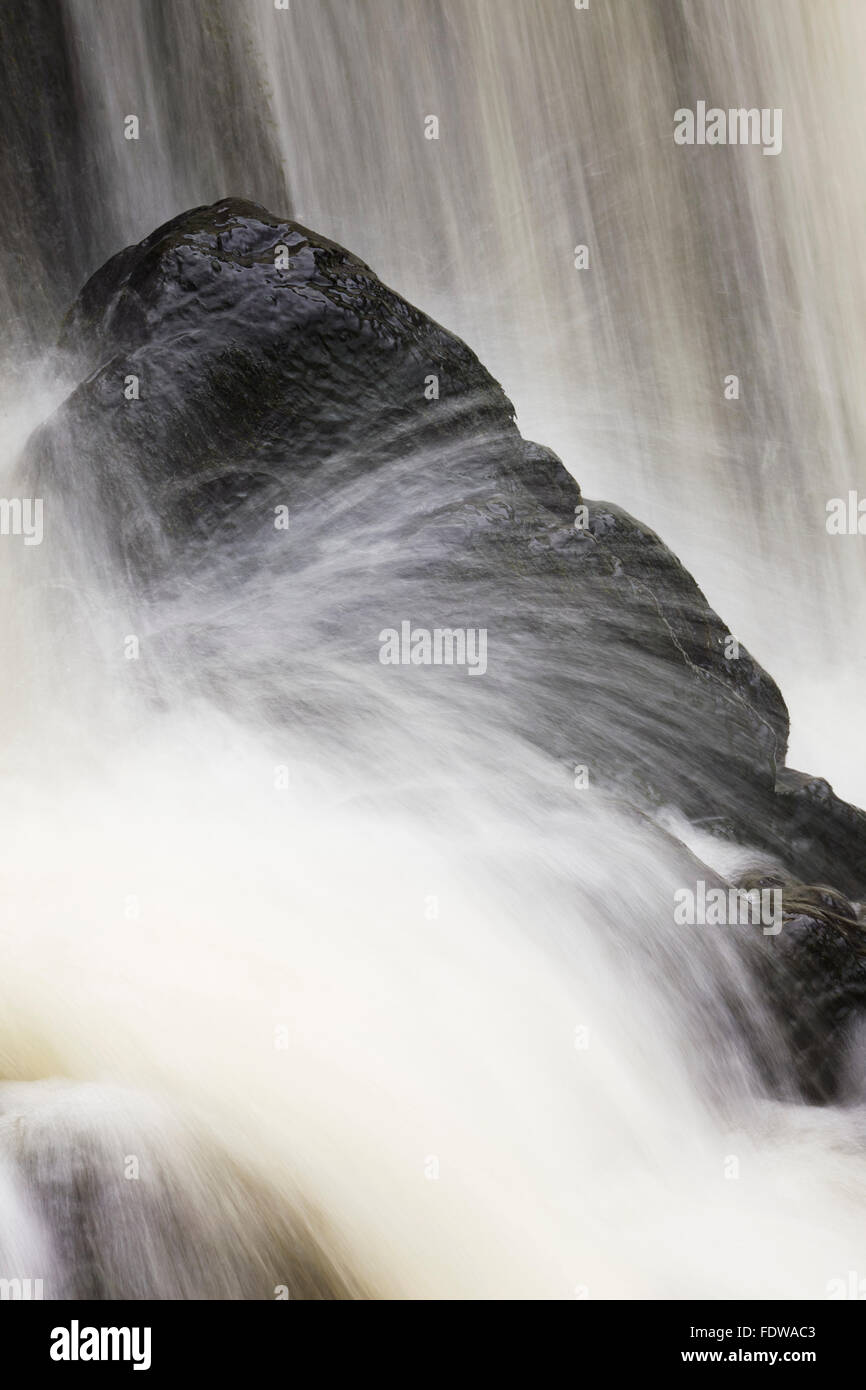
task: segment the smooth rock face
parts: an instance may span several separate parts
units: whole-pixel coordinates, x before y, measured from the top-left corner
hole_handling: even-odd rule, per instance
[[[488,668],[481,680],[444,667],[423,698],[475,732],[480,747],[491,727],[513,730],[566,765],[585,765],[594,784],[612,788],[640,813],[671,805],[705,828],[772,854],[800,881],[823,881],[856,898],[866,885],[866,817],[836,799],[825,783],[783,770],[789,719],[777,686],[747,653],[727,654],[728,632],[681,564],[652,532],[611,504],[588,501],[555,454],[520,437],[511,403],[468,347],[388,288],[352,253],[253,204],[228,199],[184,214],[110,260],[86,285],[65,323],[64,343],[84,366],[86,379],[31,443],[27,465],[48,507],[55,500],[71,531],[100,526],[92,563],[126,573],[130,591],[171,603],[191,585],[217,596],[228,591],[261,627],[263,610],[279,630],[233,664],[200,622],[193,636],[198,686],[230,705],[262,703],[270,718],[334,719],[314,672],[327,668],[335,683],[353,684],[357,703],[387,708],[394,673],[379,662],[379,633],[409,620],[414,628],[485,628],[488,634]],[[274,529],[274,509],[284,505],[292,516],[290,545]],[[267,611],[270,582],[293,603]],[[431,672],[409,666],[399,674],[418,688]],[[138,377],[140,400],[124,398],[128,378]],[[575,529],[575,509],[585,501],[589,525]]]
[[[277,1285],[292,1299],[325,1300],[366,1297],[364,1286],[345,1274],[326,1253],[327,1228],[319,1213],[309,1210],[295,1193],[292,1201],[240,1169],[217,1145],[167,1108],[144,1096],[118,1088],[59,1081],[0,1083],[0,1187],[5,1188],[7,1218],[0,1234],[0,1271],[28,1270],[43,1277],[45,1299],[274,1299]]]

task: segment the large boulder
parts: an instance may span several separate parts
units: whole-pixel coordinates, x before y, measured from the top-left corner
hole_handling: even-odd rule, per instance
[[[363,739],[364,718],[398,724],[410,691],[417,715],[412,756],[420,761],[444,722],[465,732],[466,764],[495,762],[500,735],[516,736],[559,761],[564,786],[576,765],[640,816],[673,809],[699,828],[763,854],[785,884],[796,925],[782,947],[768,939],[767,977],[785,1020],[797,1000],[792,1049],[804,1054],[813,1098],[834,1093],[819,1047],[828,1027],[839,1038],[866,998],[855,907],[833,895],[861,898],[866,882],[866,817],[838,800],[825,782],[784,768],[788,715],[776,684],[732,637],[677,559],[654,533],[614,505],[582,499],[579,486],[552,451],[521,438],[510,401],[468,347],[390,289],[356,255],[251,203],[229,199],[183,214],[110,260],[86,285],[66,320],[63,340],[83,380],[27,448],[26,465],[78,584],[84,565],[126,592],[126,601],[160,608],[153,642],[161,646],[174,680],[183,671],[208,698],[279,723],[324,727],[351,752]],[[488,632],[484,679],[469,679],[467,668],[382,665],[382,634],[403,631],[463,628]],[[830,915],[811,909],[802,884],[829,884]]]
[[[787,859],[795,847],[797,876],[833,880],[843,892],[859,896],[866,880],[864,817],[805,779],[782,778],[788,726],[785,704],[774,682],[732,638],[681,564],[654,533],[612,504],[588,501],[555,454],[520,437],[511,402],[468,347],[384,285],[369,267],[345,249],[254,204],[229,199],[183,214],[110,260],[86,285],[66,321],[64,339],[87,377],[32,443],[28,460],[43,495],[70,527],[101,517],[105,565],[120,565],[137,589],[162,591],[208,573],[243,550],[244,565],[295,571],[299,593],[314,572],[333,587],[305,612],[319,660],[368,666],[371,681],[389,674],[379,663],[379,631],[401,626],[487,628],[489,657],[484,681],[440,681],[438,688],[480,722],[503,720],[597,782],[616,787],[642,810],[673,804],[693,821]],[[281,544],[274,508],[290,511],[291,545]],[[206,679],[208,641],[200,636],[196,657]]]

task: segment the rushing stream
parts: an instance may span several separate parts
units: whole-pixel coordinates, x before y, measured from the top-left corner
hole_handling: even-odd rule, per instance
[[[689,851],[722,875],[750,865],[753,845],[716,841],[666,808],[654,823],[575,792],[535,737],[547,715],[529,680],[515,686],[532,738],[513,721],[479,731],[406,681],[385,706],[354,669],[322,659],[316,640],[344,599],[376,592],[359,557],[385,554],[411,526],[415,496],[313,498],[306,511],[306,563],[262,572],[240,539],[178,586],[137,591],[111,553],[82,481],[73,528],[33,546],[0,544],[0,903],[0,1277],[43,1279],[46,1297],[320,1297],[811,1297],[866,1266],[866,1074],[853,1036],[837,1105],[799,1104],[782,1036],[729,934],[675,925],[671,909]],[[781,689],[792,715],[789,766],[827,777],[840,797],[865,804],[863,538],[828,534],[826,502],[865,485],[866,145],[860,113],[866,8],[843,0],[636,0],[578,10],[566,0],[289,0],[28,0],[3,15],[3,199],[0,493],[21,495],[21,448],[76,384],[54,349],[62,315],[104,260],[184,210],[228,196],[251,199],[353,250],[383,281],[468,343],[513,401],[522,434],[554,448],[588,496],[608,498],[655,529]],[[673,112],[700,102],[784,110],[782,149],[677,147]],[[135,474],[117,460],[117,494],[135,497]],[[740,1039],[739,1009],[751,1017],[760,1053]],[[768,1097],[761,1052],[783,1080]],[[434,477],[438,460],[425,450],[412,465]]]

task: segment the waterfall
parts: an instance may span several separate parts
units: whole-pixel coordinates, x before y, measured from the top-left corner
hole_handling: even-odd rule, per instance
[[[677,930],[669,909],[689,850],[721,874],[749,864],[752,845],[719,845],[694,826],[637,824],[609,803],[565,804],[552,761],[511,730],[492,728],[484,750],[408,691],[379,711],[309,652],[310,632],[352,575],[353,545],[391,540],[409,516],[332,514],[322,500],[310,570],[259,586],[241,553],[179,595],[133,603],[81,509],[80,553],[1,548],[4,748],[0,757],[0,959],[0,1273],[44,1279],[47,1297],[270,1297],[283,1285],[300,1297],[817,1297],[862,1261],[862,1119],[856,1105],[816,1108],[764,1095],[760,1061],[738,1041],[728,999],[735,992],[782,1071],[784,1046],[732,939]],[[9,18],[0,65],[9,136],[0,171],[7,222],[0,291],[7,331],[0,382],[0,492],[14,495],[24,442],[73,387],[54,346],[62,317],[86,279],[110,256],[186,209],[230,196],[253,200],[351,249],[397,292],[468,342],[513,401],[522,434],[554,448],[587,496],[608,498],[652,526],[694,576],[713,607],[780,685],[792,715],[790,766],[828,777],[840,797],[866,803],[862,722],[863,540],[827,533],[827,500],[863,490],[866,148],[858,120],[866,11],[837,0],[652,0],[580,10],[563,0],[227,0],[28,0]],[[699,102],[784,110],[784,149],[678,147],[673,113]],[[311,711],[279,730],[246,693],[270,643],[290,659],[272,694]],[[204,632],[211,664],[241,681],[237,710],[218,709],[189,677]],[[130,632],[159,657],[136,684],[121,649]],[[861,1099],[853,1048],[849,1101]]]

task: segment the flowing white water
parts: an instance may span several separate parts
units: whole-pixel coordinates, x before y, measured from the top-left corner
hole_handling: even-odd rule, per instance
[[[860,111],[866,11],[848,0],[689,0],[650,0],[578,11],[565,0],[299,0],[283,11],[266,0],[168,6],[133,0],[66,0],[65,11],[80,69],[82,126],[101,214],[90,266],[187,206],[235,193],[271,205],[357,251],[385,280],[470,342],[515,402],[523,433],[556,448],[589,495],[616,499],[659,531],[701,583],[710,600],[781,684],[792,710],[792,766],[816,765],[850,800],[866,800],[864,744],[853,719],[863,678],[864,560],[859,538],[827,536],[825,504],[855,488],[865,496],[863,370],[866,363],[866,269],[863,264],[866,152]],[[775,159],[756,148],[674,146],[673,113],[696,102],[783,110],[783,149]],[[125,114],[141,116],[141,140],[123,140]],[[724,400],[726,374],[740,376],[740,400]],[[589,246],[590,269],[574,270],[575,245]],[[424,139],[427,115],[439,118],[439,140]]]
[[[408,1296],[812,1296],[864,1264],[866,1185],[859,1111],[812,1111],[759,1101],[751,1064],[726,1026],[723,980],[762,1013],[729,940],[672,925],[671,902],[684,873],[679,847],[652,827],[635,827],[596,795],[576,806],[558,768],[498,730],[480,751],[410,691],[396,692],[386,717],[358,722],[346,673],[315,670],[352,753],[303,726],[281,731],[250,709],[218,714],[163,653],[166,631],[209,631],[227,673],[274,639],[243,588],[217,623],[212,592],[189,593],[182,609],[129,612],[114,585],[91,574],[85,533],[80,566],[48,545],[36,553],[2,547],[4,683],[0,871],[4,903],[0,1106],[1,1272],[45,1278],[48,1294],[69,1284],[68,1228],[85,1218],[40,1205],[27,1153],[53,1134],[61,1173],[89,1164],[91,1194],[78,1203],[110,1213],[117,1289],[265,1296],[291,1274],[254,1230],[248,1263],[229,1254],[251,1228],[248,1209],[219,1204],[228,1165],[236,1165],[277,1209],[300,1213],[301,1241],[354,1292]],[[856,721],[862,561],[857,538],[826,536],[823,501],[858,485],[864,282],[858,255],[864,167],[854,70],[864,37],[856,6],[782,4],[632,5],[583,13],[547,0],[396,0],[160,6],[124,0],[68,0],[64,10],[79,63],[81,125],[105,222],[92,264],[184,208],[230,192],[272,204],[359,252],[394,287],[468,339],[514,399],[524,432],[557,448],[590,495],[609,496],[655,525],[794,702],[794,763],[832,777],[840,793],[866,800]],[[785,107],[785,151],[675,149],[672,110],[703,96],[720,104]],[[346,517],[309,577],[295,578],[283,639],[306,673],[312,618],[358,537]],[[216,1286],[160,1233],[159,1207],[136,1225],[122,1213],[146,1183],[179,1190],[180,1229],[231,1236],[212,1256],[226,1282]],[[40,387],[4,413],[2,494],[14,495],[15,458],[26,434],[62,396],[46,367],[29,375]],[[741,403],[721,400],[725,372],[741,375]],[[207,74],[218,60],[236,86],[213,93]],[[591,272],[573,269],[574,243],[591,245]],[[123,637],[141,635],[142,661],[124,662]],[[141,115],[142,140],[124,142],[123,117]],[[836,131],[833,159],[822,159],[815,131]],[[428,114],[440,116],[440,141],[423,139]]]

